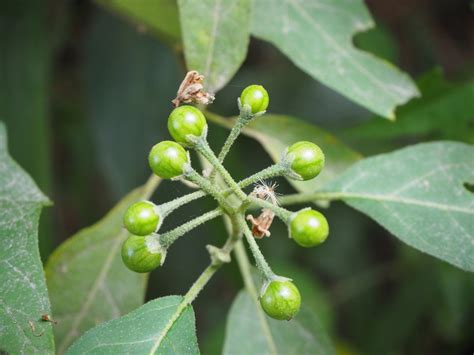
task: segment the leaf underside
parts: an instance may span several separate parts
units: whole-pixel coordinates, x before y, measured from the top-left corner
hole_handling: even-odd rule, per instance
[[[465,183],[474,183],[474,146],[453,142],[434,142],[415,145],[394,152],[365,159],[356,164],[335,181],[325,187],[325,191],[335,194],[350,205],[371,217],[408,245],[439,258],[467,271],[474,271],[474,194],[465,188]]]
[[[0,351],[14,354],[21,353],[33,353],[50,354],[54,353],[54,343],[51,323],[41,321],[42,315],[51,314],[50,305],[38,247],[38,224],[42,207],[50,203],[48,198],[44,196],[30,177],[12,160],[7,151],[7,140],[5,126],[0,121],[0,271]]]
[[[166,334],[162,334],[168,323],[173,317],[183,299],[181,296],[167,296],[149,302],[132,312],[120,318],[107,322],[96,327],[87,332],[69,348],[67,354],[82,354],[86,353],[101,354],[199,354],[196,335],[194,313],[191,306],[187,306],[175,321]]]
[[[408,75],[401,72],[389,63],[354,47],[351,38],[357,33],[373,27],[373,21],[362,0],[319,0],[315,1],[293,0],[260,0],[253,2],[252,34],[261,39],[271,42],[295,63],[300,68],[316,79],[370,110],[387,118],[394,119],[395,106],[403,104],[412,98],[419,95],[416,87]]]
[[[204,75],[206,89],[210,92],[215,93],[225,85],[234,75],[246,57],[250,33],[250,0],[178,0],[185,57],[188,70],[195,70]]]

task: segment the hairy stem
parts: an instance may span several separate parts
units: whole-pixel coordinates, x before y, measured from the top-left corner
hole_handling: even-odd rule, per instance
[[[223,214],[222,209],[218,208],[208,212],[187,222],[176,228],[163,234],[159,235],[159,240],[161,245],[165,248],[167,248],[180,237],[185,234],[202,224],[215,218]]]
[[[287,223],[289,219],[293,212],[292,212],[281,207],[271,203],[265,200],[249,196],[249,201],[253,204],[259,206],[259,207],[271,210],[274,214],[284,222]]]
[[[248,243],[255,260],[258,269],[262,273],[266,280],[273,280],[276,276],[271,269],[269,265],[266,261],[246,222],[243,216],[239,214],[240,215],[236,215],[239,226],[243,233]]]
[[[163,217],[164,218],[172,212],[182,206],[195,200],[205,196],[207,195],[206,192],[202,191],[195,191],[195,192],[187,194],[166,203],[160,204],[162,205],[157,206],[161,213]]]
[[[248,177],[238,182],[239,187],[243,188],[259,181],[275,177],[282,176],[287,171],[287,167],[284,164],[278,163],[267,168]]]
[[[192,168],[188,168],[184,175],[186,179],[196,184],[205,192],[212,196],[219,204],[223,208],[228,212],[232,212],[225,198],[211,182],[203,177]]]
[[[240,188],[220,162],[210,147],[205,139],[201,139],[195,144],[194,148],[206,158],[213,167],[222,177],[224,181],[229,187],[235,195],[239,197],[242,200],[246,200],[247,196]]]

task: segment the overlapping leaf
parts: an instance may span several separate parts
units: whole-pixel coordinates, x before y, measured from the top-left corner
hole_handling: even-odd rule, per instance
[[[66,354],[83,354],[88,353],[103,354],[199,354],[196,335],[194,313],[191,306],[187,306],[182,312],[178,312],[180,303],[184,300],[182,296],[167,296],[149,302],[132,312],[120,318],[100,325],[89,331],[72,345]]]
[[[474,271],[474,194],[466,189],[465,184],[474,182],[474,147],[463,143],[447,142],[432,142],[413,146],[396,151],[362,160],[346,171],[342,176],[324,188],[334,198],[342,199],[350,205],[371,217],[408,245],[439,258],[467,271]]]
[[[316,79],[372,111],[393,120],[395,107],[406,102],[411,98],[418,95],[418,90],[409,77],[388,63],[368,53],[356,49],[352,44],[352,37],[355,33],[366,30],[373,26],[373,22],[362,0],[318,0],[314,1],[294,0],[261,0],[253,2],[252,27],[252,34],[275,45],[299,67]]]
[[[38,246],[38,224],[42,207],[48,204],[49,200],[41,192],[33,181],[9,156],[7,150],[7,140],[5,126],[0,122],[0,277],[0,352],[4,351],[11,354],[30,353],[50,354],[54,353],[54,344],[51,323],[42,321],[42,315],[51,314],[49,301]]]
[[[279,161],[284,153],[285,149],[294,143],[305,140],[310,141],[320,146],[324,152],[326,159],[326,165],[321,174],[316,178],[312,180],[303,182],[292,180],[288,180],[295,188],[302,192],[311,192],[338,176],[347,168],[360,159],[360,155],[345,145],[332,135],[314,125],[305,122],[293,117],[277,115],[265,115],[262,119],[258,119],[252,122],[248,127],[244,129],[244,134],[248,135],[259,141],[275,162]]]
[[[250,26],[250,0],[178,0],[186,63],[189,70],[196,70],[205,76],[206,89],[211,92],[215,92],[222,88],[233,76],[245,59],[249,40]]]
[[[95,0],[101,5],[125,17],[133,22],[137,22],[138,26],[143,30],[151,29],[155,33],[162,37],[173,42],[179,41],[180,37],[180,32],[178,10],[176,2],[171,0]]]

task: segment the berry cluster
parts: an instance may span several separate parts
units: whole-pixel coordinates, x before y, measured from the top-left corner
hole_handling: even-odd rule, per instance
[[[136,202],[128,208],[123,219],[124,226],[131,234],[124,243],[122,249],[122,260],[128,268],[137,272],[150,272],[164,262],[167,250],[175,240],[199,225],[219,216],[224,216],[229,219],[236,230],[236,237],[239,241],[244,236],[248,243],[265,282],[260,295],[260,302],[263,309],[270,317],[277,319],[290,319],[299,311],[301,300],[299,291],[290,279],[274,274],[261,252],[255,239],[270,235],[269,228],[275,215],[288,225],[289,235],[298,245],[305,247],[313,247],[323,242],[327,238],[329,231],[327,220],[321,213],[310,208],[306,208],[296,212],[289,211],[279,205],[272,188],[265,185],[258,185],[248,194],[244,192],[244,188],[269,178],[280,176],[301,180],[313,179],[320,173],[324,165],[324,154],[318,146],[311,142],[303,141],[294,143],[284,153],[281,161],[237,183],[222,165],[225,157],[243,127],[251,121],[263,115],[269,103],[268,93],[262,86],[252,85],[244,89],[238,102],[240,114],[220,153],[216,156],[207,143],[208,126],[204,115],[197,107],[186,105],[177,107],[171,113],[168,119],[168,131],[175,141],[163,141],[155,145],[149,153],[149,165],[154,174],[164,179],[182,179],[193,183],[199,187],[197,191],[160,205],[147,201]],[[168,232],[158,233],[164,218],[179,207],[206,195],[210,195],[217,201],[218,207]],[[192,168],[189,152],[185,149],[193,149],[203,156],[212,167],[212,171],[201,174]],[[216,262],[226,262],[233,245],[232,243],[223,248],[208,247],[212,257],[220,259]],[[258,217],[247,216],[252,222],[254,228],[250,229],[244,217],[248,209],[261,208],[263,213]]]

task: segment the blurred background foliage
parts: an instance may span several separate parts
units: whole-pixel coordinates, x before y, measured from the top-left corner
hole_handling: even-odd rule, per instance
[[[185,73],[182,50],[176,41],[180,34],[173,5],[167,7],[169,23],[159,29],[136,23],[133,15],[123,18],[124,8],[109,9],[106,1],[8,0],[0,2],[0,117],[8,126],[11,155],[25,168],[55,204],[43,214],[40,236],[41,255],[45,260],[54,248],[78,230],[100,219],[123,195],[144,182],[149,174],[147,152],[154,143],[167,137],[166,120],[178,86]],[[372,221],[341,203],[335,203],[326,211],[332,234],[323,247],[308,251],[289,245],[284,224],[275,221],[272,237],[260,243],[276,272],[292,276],[301,289],[306,303],[314,308],[333,337],[341,354],[472,354],[474,347],[474,276],[403,245]],[[252,39],[246,61],[232,81],[218,93],[212,110],[225,116],[237,114],[236,99],[245,86],[255,83],[263,84],[271,95],[270,112],[292,115],[330,131],[355,150],[366,156],[392,150],[405,145],[423,141],[447,139],[474,143],[474,26],[469,1],[435,0],[370,0],[367,4],[378,24],[376,29],[357,35],[354,44],[394,63],[415,77],[423,96],[398,109],[396,123],[374,118],[371,113],[314,80],[297,68],[270,44]],[[204,245],[224,239],[225,229],[220,221],[202,226],[171,249],[164,267],[151,274],[146,299],[171,294],[183,294],[209,260]],[[219,272],[195,303],[199,340],[203,354],[220,354],[225,328],[225,315],[242,283],[236,265],[232,263]],[[243,136],[228,157],[227,165],[235,177],[243,177],[272,162],[256,141]],[[186,186],[164,181],[154,196],[155,201],[167,201],[189,190]],[[169,223],[176,225],[211,207],[208,201],[189,205]],[[209,137],[211,146],[218,147],[227,135],[225,129],[212,125]],[[285,181],[279,181],[281,194],[293,191]],[[134,11],[143,11],[138,0]],[[168,5],[173,1],[158,1]]]

